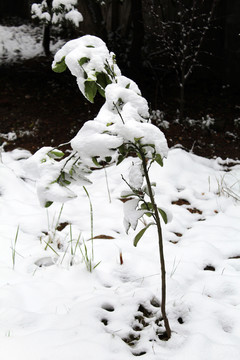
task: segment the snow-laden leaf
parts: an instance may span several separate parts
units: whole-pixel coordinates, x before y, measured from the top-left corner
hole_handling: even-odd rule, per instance
[[[83,57],[78,61],[80,66],[84,65],[84,64],[89,62],[90,60],[91,59],[87,57]]]
[[[93,81],[88,80],[86,81],[85,82],[85,95],[90,102],[93,103],[97,92],[97,86],[95,82]]]
[[[139,160],[135,160],[132,165],[129,174],[129,185],[135,189],[139,189],[142,187],[143,181],[143,175],[142,164]]]
[[[98,163],[97,158],[98,157],[92,157],[92,162],[93,162],[95,166],[99,167],[102,166]]]
[[[155,159],[156,162],[162,167],[163,167],[163,160],[160,154],[156,154]]]
[[[165,224],[169,223],[168,222],[168,218],[166,212],[160,208],[158,208],[158,210]]]
[[[53,203],[52,201],[46,201],[44,207],[46,208],[50,207]]]
[[[138,205],[139,201],[139,199],[137,198],[132,198],[134,199],[130,199],[124,203],[123,210],[124,208],[124,223],[126,232],[128,231],[130,227],[134,230],[135,230],[137,226],[138,220],[140,218],[144,215],[145,211],[143,210],[138,210],[136,209]]]
[[[48,177],[44,177],[38,181],[37,184],[37,192],[38,196],[41,206],[45,207],[49,207],[50,206],[52,202],[58,202],[63,203],[77,197],[77,195],[71,190],[67,187],[61,185],[56,182],[50,183]]]
[[[53,67],[52,68],[53,71],[57,73],[61,73],[65,71],[67,67],[65,63],[65,56],[63,56],[61,60],[55,63]]]
[[[49,157],[53,158],[54,159],[58,159],[62,158],[65,154],[61,151],[57,149],[53,149],[55,150],[52,150],[47,153]]]
[[[135,236],[134,241],[133,243],[135,247],[136,247],[138,243],[146,231],[151,225],[155,225],[156,224],[152,222],[150,223],[145,227],[139,231],[139,233]]]

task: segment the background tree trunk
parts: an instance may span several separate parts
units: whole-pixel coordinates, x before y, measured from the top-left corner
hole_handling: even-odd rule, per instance
[[[132,20],[133,35],[130,53],[131,72],[132,70],[133,76],[138,79],[135,80],[138,80],[141,76],[142,78],[142,50],[144,42],[144,36],[145,32],[144,28],[144,24],[142,8],[142,0],[132,0],[132,8],[131,12]]]
[[[46,56],[50,56],[51,52],[50,51],[50,41],[51,27],[51,23],[44,25],[43,34],[43,48]],[[49,9],[49,13],[51,14],[52,8],[52,1],[54,0],[46,0]]]

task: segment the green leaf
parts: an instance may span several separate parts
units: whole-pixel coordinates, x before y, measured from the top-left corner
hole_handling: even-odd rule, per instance
[[[109,157],[105,157],[106,162],[111,162],[112,158],[111,156],[107,156]]]
[[[130,83],[128,83],[125,88],[128,89],[130,88]]]
[[[78,62],[80,66],[81,66],[90,61],[90,58],[84,57],[82,58],[78,61]]]
[[[111,79],[110,78],[106,73],[102,72],[98,72],[96,73],[97,81],[97,87],[99,94],[105,98],[105,89],[107,85],[112,83]]]
[[[65,155],[64,154],[62,151],[55,149],[48,152],[49,157],[54,158],[61,158]]]
[[[128,199],[129,197],[129,201],[132,197],[133,196],[135,196],[135,194],[133,193],[128,193],[130,194],[122,195],[121,194],[121,199]]]
[[[125,146],[125,144],[123,144],[118,147],[119,152],[123,155],[126,155],[127,154],[127,150]]]
[[[158,208],[158,210],[165,224],[169,223],[168,222],[167,214],[164,212],[166,211],[164,211],[160,208]]]
[[[103,88],[100,88],[102,87],[97,84],[96,85],[97,85],[97,89],[100,95],[104,98],[105,98],[105,92]]]
[[[156,225],[153,223],[149,223],[146,227],[139,231],[139,233],[135,236],[134,241],[133,243],[135,247],[136,247],[138,243],[146,231],[151,225]]]
[[[125,155],[124,157],[121,153],[118,157],[116,164],[117,165],[118,165],[125,159]]]
[[[59,73],[61,73],[65,71],[67,67],[65,63],[65,55],[60,61],[56,63],[54,67],[52,68],[54,72]]]
[[[102,262],[100,261],[92,268],[94,269]]]
[[[46,208],[50,207],[53,203],[52,201],[47,201],[44,206]]]
[[[142,137],[136,138],[134,136],[134,141],[137,143],[143,138],[145,137],[143,135]]]
[[[90,48],[96,48],[92,45],[88,45],[85,47]]]
[[[92,160],[94,164],[98,167],[101,165],[99,164],[96,157],[92,157]]]
[[[63,180],[63,183],[66,185],[70,185],[71,183],[71,181],[65,180]]]
[[[95,96],[97,92],[97,86],[95,82],[89,79],[90,80],[85,81],[85,95],[90,102],[93,103],[94,101]]]
[[[146,212],[143,214],[149,217],[153,216],[154,215],[150,212]]]
[[[156,162],[162,167],[163,166],[163,162],[162,158],[160,154],[156,154],[155,159]]]
[[[112,83],[112,82],[107,74],[103,72],[99,72],[96,74],[97,78],[97,83],[99,84],[105,89],[106,86]]]
[[[151,210],[153,208],[152,204],[148,202],[149,203],[145,203],[145,202],[141,204],[141,209],[144,210]]]
[[[124,103],[124,102],[120,97],[117,102],[117,106],[121,107]]]

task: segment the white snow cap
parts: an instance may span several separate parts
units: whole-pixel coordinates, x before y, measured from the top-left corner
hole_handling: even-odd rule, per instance
[[[56,24],[62,23],[64,19],[69,21],[73,23],[77,28],[79,25],[79,23],[83,21],[83,15],[78,11],[77,7],[78,1],[76,0],[53,0],[52,5],[51,11],[48,7],[47,2],[44,0],[39,4],[33,3],[31,8],[32,16],[33,18],[37,18],[41,21],[45,23],[49,23]]]
[[[119,136],[106,133],[106,126],[98,122],[92,120],[87,122],[86,122],[76,136],[72,139],[71,144],[73,150],[78,152],[81,158],[84,159],[84,162],[88,162],[89,159],[92,165],[91,158],[97,156],[103,158],[108,156],[112,156],[116,151],[112,150],[117,148],[123,143],[123,139]]]
[[[77,10],[75,9],[70,10],[65,16],[65,19],[72,22],[76,27],[78,27],[80,22],[84,21],[83,20],[83,17],[81,13]]]
[[[57,8],[61,6],[62,5],[63,5],[68,9],[72,7],[72,6],[76,6],[78,2],[77,0],[53,0],[52,4],[53,8]]]
[[[104,72],[106,61],[108,62],[109,66],[113,67],[115,75],[120,75],[121,73],[117,65],[113,63],[113,53],[110,53],[106,45],[102,40],[97,37],[89,35],[87,35],[80,38],[72,40],[66,43],[55,55],[54,60],[52,66],[54,68],[58,62],[62,61],[63,58],[65,58],[65,62],[67,66],[71,72],[77,79],[77,83],[81,92],[85,95],[84,83],[86,79],[84,74],[87,74],[89,79],[96,80],[96,72]],[[79,61],[84,58],[89,60],[87,62],[80,66]]]

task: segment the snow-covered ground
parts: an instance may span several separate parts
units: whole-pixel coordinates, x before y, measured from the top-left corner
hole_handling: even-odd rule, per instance
[[[80,249],[85,253],[84,242],[91,257],[91,236],[90,205],[83,187],[73,189],[79,196],[65,204],[61,212],[61,204],[54,204],[47,210],[40,207],[36,193],[35,184],[24,170],[26,161],[30,154],[26,151],[17,149],[3,154],[0,170],[0,355],[4,360],[53,360],[79,359],[128,360],[139,356],[143,359],[182,360],[216,360],[223,359],[240,360],[240,224],[240,165],[235,165],[226,173],[226,164],[219,159],[210,160],[199,157],[179,149],[171,149],[162,169],[157,164],[151,168],[151,179],[157,183],[155,191],[158,204],[172,212],[173,220],[163,227],[164,243],[167,271],[167,311],[172,331],[172,337],[167,343],[157,338],[162,329],[161,314],[159,306],[161,288],[157,238],[154,226],[148,229],[136,249],[133,245],[134,232],[125,235],[123,224],[123,205],[119,198],[126,185],[121,178],[121,174],[126,176],[131,165],[131,157],[121,164],[107,169],[107,181],[104,170],[96,170],[91,174],[92,185],[87,187],[93,205],[94,263],[100,263],[91,274],[87,271]],[[120,252],[124,263],[120,265]],[[107,182],[109,186],[111,202],[108,193]]]
[[[19,61],[25,59],[30,59],[36,56],[40,56],[44,55],[43,51],[42,42],[43,31],[42,26],[32,26],[27,24],[19,26],[4,26],[0,25],[0,63],[6,63]],[[63,40],[56,40],[53,42],[51,42],[51,51],[55,52],[57,50],[64,44]]]

